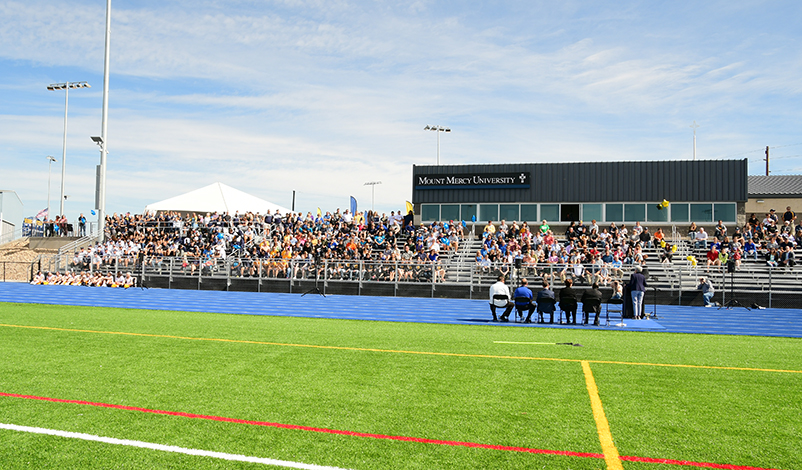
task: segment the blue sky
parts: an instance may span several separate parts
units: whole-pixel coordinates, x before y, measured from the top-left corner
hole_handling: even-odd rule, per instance
[[[375,208],[381,211],[399,210],[411,196],[412,166],[436,163],[436,134],[422,129],[427,125],[449,126],[454,132],[441,135],[441,164],[692,159],[692,121],[697,121],[697,159],[750,158],[750,174],[764,174],[763,149],[771,145],[772,174],[802,174],[802,3],[794,1],[628,1],[390,2],[327,0],[225,1],[113,0],[112,21],[107,212],[142,212],[144,206],[218,181],[289,208],[296,190],[296,210],[346,208],[352,194],[364,209],[371,205],[370,181],[383,181],[375,190]],[[48,83],[87,80],[93,88],[70,91],[65,212],[71,219],[92,209],[98,149],[88,136],[100,134],[105,1],[0,0],[0,189],[16,190],[30,215],[47,206],[47,154],[60,160],[53,167],[51,206],[58,210],[65,92],[46,91]]]

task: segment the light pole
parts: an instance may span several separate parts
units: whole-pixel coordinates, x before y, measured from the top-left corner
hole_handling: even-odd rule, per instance
[[[437,132],[437,165],[441,164],[440,163],[440,133],[445,132],[450,133],[451,129],[447,127],[443,127],[438,125],[432,126],[428,125],[423,129],[426,130],[433,131]]]
[[[104,69],[102,108],[101,137],[91,137],[100,147],[100,163],[97,169],[97,181],[96,204],[98,211],[98,242],[104,242],[105,236],[105,225],[106,163],[108,151],[107,126],[108,118],[109,69],[110,65],[110,44],[111,22],[111,0],[107,0],[106,6]]]
[[[61,186],[60,209],[58,214],[64,216],[64,203],[66,160],[67,119],[68,105],[68,93],[69,89],[82,88],[88,88],[92,87],[85,81],[83,82],[69,82],[53,84],[47,86],[47,90],[52,91],[65,90],[65,104],[64,123],[63,142],[62,163]]]
[[[371,213],[372,212],[374,211],[374,206],[375,186],[383,183],[380,181],[375,181],[371,182],[367,182],[363,184],[371,186],[372,190]]]
[[[47,205],[48,219],[50,215],[50,203],[51,199],[50,195],[51,183],[51,169],[52,163],[57,161],[54,157],[50,156],[47,156],[48,160],[48,195],[47,200],[48,204]]]
[[[695,119],[690,127],[693,129],[693,160],[696,161],[696,129],[701,126],[696,124]]]

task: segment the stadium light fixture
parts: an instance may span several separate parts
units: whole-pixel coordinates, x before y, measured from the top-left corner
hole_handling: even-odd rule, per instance
[[[371,186],[372,190],[371,213],[372,212],[374,211],[374,202],[375,190],[375,186],[383,183],[380,181],[373,181],[371,182],[367,182],[363,184]]]
[[[428,125],[423,129],[426,130],[433,131],[437,132],[437,159],[436,161],[438,166],[440,163],[440,133],[445,132],[450,133],[451,129],[450,128],[437,125],[433,126]]]
[[[68,101],[69,89],[84,88],[91,88],[87,81],[81,82],[66,82],[47,85],[47,90],[52,91],[65,90],[65,104],[64,123],[63,142],[62,163],[61,186],[61,191],[59,215],[64,215],[64,202],[66,198],[64,197],[65,189],[66,159],[67,120],[68,112]]]

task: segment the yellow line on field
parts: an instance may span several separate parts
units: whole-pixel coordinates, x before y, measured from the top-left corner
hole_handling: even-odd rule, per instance
[[[493,341],[493,343],[498,344],[515,344],[536,345],[555,345],[558,343],[550,342],[524,342],[502,341]]]
[[[217,338],[187,337],[183,336],[111,331],[92,330],[37,326],[6,324],[0,324],[0,327],[33,329],[101,334],[188,340],[197,341],[206,341],[247,344],[310,348],[337,350],[388,353],[424,355],[434,356],[503,359],[563,362],[582,362],[583,359],[558,358],[519,356],[471,354],[439,352],[399,350],[319,345],[271,342]],[[687,368],[763,372],[773,372],[802,374],[802,370],[789,370],[736,367],[672,364],[615,361],[593,360],[586,360],[586,362],[601,364],[636,365],[642,366]]]
[[[281,346],[326,349],[371,352],[391,353],[459,357],[534,360],[566,362],[578,362],[573,359],[511,356],[470,354],[439,352],[398,350],[319,345],[287,343],[270,342],[216,338],[188,337],[181,336],[138,333],[61,328],[53,327],[0,324],[0,327],[7,327],[75,332],[132,336],[175,339],[202,341],[207,341]]]
[[[598,389],[588,361],[581,361],[582,366],[588,391],[599,438],[608,470],[623,470],[623,468],[618,451],[614,443],[606,416],[598,393]]]

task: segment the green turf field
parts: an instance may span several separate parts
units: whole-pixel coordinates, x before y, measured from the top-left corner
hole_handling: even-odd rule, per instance
[[[375,322],[250,316],[0,303],[0,424],[19,425],[324,466],[355,469],[514,468],[573,469],[802,468],[802,343],[799,339]],[[238,462],[54,436],[0,429],[0,468],[267,468],[264,464]],[[226,421],[222,418],[307,427],[296,429]],[[212,419],[152,413],[146,409],[201,415]],[[589,377],[597,387],[599,406],[593,407]],[[579,342],[582,347],[517,343]],[[136,407],[144,410],[112,408],[74,402]]]

